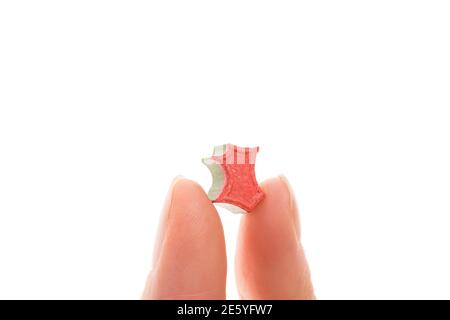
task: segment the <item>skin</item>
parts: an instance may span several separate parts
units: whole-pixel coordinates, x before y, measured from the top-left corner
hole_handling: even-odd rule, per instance
[[[203,190],[196,182],[179,177],[175,179],[169,190],[161,216],[158,234],[155,244],[153,266],[148,278],[143,295],[143,299],[226,299],[226,276],[227,264],[223,229],[218,213]],[[300,222],[295,197],[287,180],[283,175],[263,182],[261,187],[265,194],[265,198],[252,213],[242,215],[240,225],[235,263],[237,286],[242,299],[315,299],[308,265],[300,239]]]

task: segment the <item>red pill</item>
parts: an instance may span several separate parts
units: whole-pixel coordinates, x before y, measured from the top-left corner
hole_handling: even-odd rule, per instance
[[[240,147],[230,144],[215,146],[213,154],[210,158],[203,159],[203,163],[208,167],[212,174],[213,182],[208,194],[208,196],[213,202],[224,206],[231,211],[239,213],[250,212],[257,206],[264,197],[264,193],[259,186],[255,174],[255,162],[259,147],[251,148],[247,148]]]

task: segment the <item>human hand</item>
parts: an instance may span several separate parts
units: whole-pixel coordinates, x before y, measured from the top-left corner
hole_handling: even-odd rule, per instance
[[[170,188],[162,214],[154,251],[153,268],[149,275],[142,299],[226,299],[226,274],[227,266],[224,234],[220,218],[215,208],[201,187],[195,182],[182,178],[176,178]],[[241,217],[236,256],[236,277],[239,294],[244,299],[315,299],[308,266],[300,240],[299,216],[294,195],[285,177],[281,176],[262,182],[261,187],[266,196],[254,211]]]

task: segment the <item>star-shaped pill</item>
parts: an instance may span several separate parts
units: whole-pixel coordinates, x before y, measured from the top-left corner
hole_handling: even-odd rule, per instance
[[[201,161],[208,167],[212,175],[213,182],[208,194],[209,199],[214,203],[221,204],[231,211],[237,213],[247,213],[252,211],[260,202],[264,198],[264,194],[258,184],[255,174],[255,162],[259,147],[250,148],[246,147],[240,147],[230,144],[215,146],[213,154],[210,158],[206,158]]]

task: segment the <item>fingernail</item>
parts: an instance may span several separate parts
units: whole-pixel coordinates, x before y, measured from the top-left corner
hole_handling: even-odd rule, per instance
[[[177,175],[172,181],[165,199],[163,208],[161,213],[160,218],[154,249],[153,255],[152,268],[154,269],[158,262],[161,250],[164,240],[170,214],[172,204],[173,192],[174,188],[178,181],[179,181],[185,178],[181,175]]]
[[[300,234],[299,217],[296,199],[295,200],[295,195],[293,189],[286,176],[282,174],[281,173],[278,177],[282,182],[285,186],[289,195],[289,210],[297,237],[297,239],[300,239]]]

